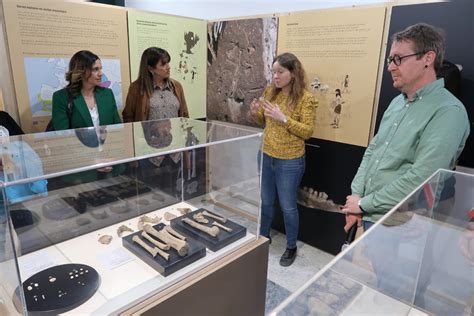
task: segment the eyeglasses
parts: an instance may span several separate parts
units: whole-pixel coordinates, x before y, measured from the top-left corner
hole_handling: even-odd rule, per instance
[[[421,51],[423,52],[418,52],[416,53],[403,56],[396,55],[392,56],[390,56],[386,59],[387,67],[390,66],[391,62],[395,62],[393,63],[397,66],[400,66],[402,62],[402,60],[408,57],[420,55],[425,54],[425,52]]]

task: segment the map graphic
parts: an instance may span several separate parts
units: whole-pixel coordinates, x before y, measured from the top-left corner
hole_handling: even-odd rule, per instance
[[[32,117],[51,116],[52,106],[52,96],[54,92],[65,87],[68,83],[65,79],[65,74],[68,70],[69,58],[55,58],[33,57],[25,57],[24,60],[26,77],[28,89],[28,94]],[[103,68],[102,81],[101,86],[109,88],[113,91],[118,108],[122,108],[122,85],[120,69],[120,59],[101,59]]]

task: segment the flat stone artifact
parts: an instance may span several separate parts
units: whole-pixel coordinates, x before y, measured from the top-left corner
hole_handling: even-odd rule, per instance
[[[197,222],[205,224],[206,224],[210,221],[207,219],[206,219],[202,213],[203,212],[198,212],[200,213],[196,213],[193,215],[193,219]]]
[[[149,246],[142,240],[137,236],[133,236],[132,240],[136,243],[140,245],[141,247],[147,251],[155,258],[158,253],[159,249],[156,247],[151,247]]]
[[[215,221],[212,224],[212,226],[216,226],[223,229],[224,230],[228,232],[232,232],[232,229],[219,223]]]
[[[133,230],[129,227],[125,225],[121,225],[121,226],[117,228],[117,233],[118,237],[122,237],[125,232],[133,232]]]
[[[175,218],[177,217],[177,216],[171,213],[167,212],[165,212],[164,217],[164,218],[166,221],[170,221]]]
[[[182,221],[187,224],[210,235],[210,236],[215,237],[217,236],[219,232],[219,228],[214,226],[212,227],[208,227],[204,225],[198,223],[189,218],[183,218]]]
[[[144,231],[153,236],[160,239],[161,240],[176,250],[180,256],[184,256],[188,254],[189,248],[188,244],[184,241],[177,238],[170,234],[165,230],[161,229],[163,230],[158,231],[152,227],[153,226],[146,224],[148,225],[144,225]]]
[[[190,212],[192,210],[189,208],[177,208],[178,211],[183,215],[184,215]]]
[[[108,235],[103,235],[101,236],[100,236],[98,240],[101,244],[105,244],[106,245],[110,244],[110,243],[113,238],[112,236]]]
[[[226,223],[227,219],[223,217],[218,216],[214,214],[210,213],[206,211],[203,211],[202,214],[206,216],[210,217],[219,221],[223,223]]]

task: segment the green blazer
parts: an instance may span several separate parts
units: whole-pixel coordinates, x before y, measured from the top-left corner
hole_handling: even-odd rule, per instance
[[[72,117],[72,123],[70,126],[68,118],[67,111],[68,96],[65,89],[62,89],[54,92],[52,100],[52,122],[55,130],[63,130],[71,128],[77,128],[92,127],[93,123],[88,108],[82,95],[77,96],[73,98]],[[112,89],[97,87],[94,92],[96,100],[99,117],[99,125],[107,125],[121,123]]]
[[[57,90],[53,95],[52,104],[52,121],[55,130],[63,130],[71,128],[73,129],[77,128],[92,127],[93,123],[88,108],[82,95],[77,96],[73,98],[72,117],[72,123],[70,126],[68,118],[67,111],[68,95],[65,89]],[[122,123],[117,110],[115,99],[111,89],[98,87],[94,91],[96,100],[99,117],[99,125],[106,125]],[[84,183],[98,180],[100,178],[107,178],[116,176],[123,173],[126,165],[120,164],[113,167],[112,171],[101,176],[99,171],[91,170],[61,177],[62,180],[67,183]]]

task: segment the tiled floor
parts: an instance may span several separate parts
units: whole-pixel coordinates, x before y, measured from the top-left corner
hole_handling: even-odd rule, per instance
[[[283,267],[279,265],[280,257],[286,249],[286,236],[283,234],[272,230],[272,244],[270,245],[269,256],[267,282],[266,315],[277,306],[293,292],[302,286],[324,266],[331,260],[334,256],[302,242],[298,241],[297,245],[298,249],[298,254],[294,263],[288,267]]]

